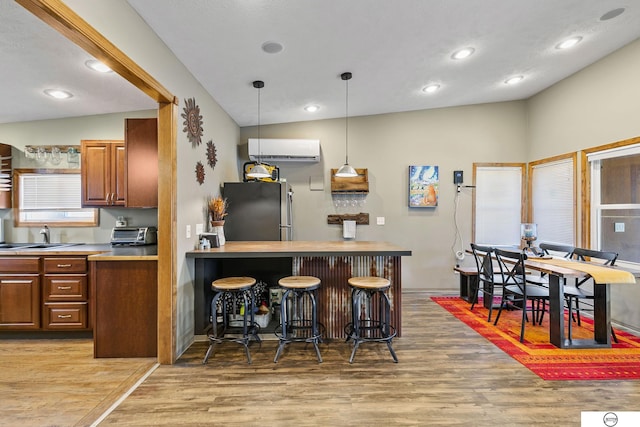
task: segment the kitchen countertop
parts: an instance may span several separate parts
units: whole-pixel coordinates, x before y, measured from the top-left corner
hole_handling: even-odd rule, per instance
[[[45,256],[50,255],[59,256],[86,255],[89,261],[111,261],[118,260],[122,261],[135,260],[157,260],[157,245],[133,246],[129,247],[123,246],[112,246],[109,244],[75,244],[69,243],[68,246],[64,246],[48,248],[9,248],[0,250],[0,256]]]
[[[316,257],[327,256],[411,256],[411,251],[391,243],[383,242],[359,241],[235,241],[231,242],[227,241],[222,247],[205,250],[194,250],[186,253],[187,258],[236,258],[240,255],[257,258],[262,257],[266,258],[281,257],[316,256]]]

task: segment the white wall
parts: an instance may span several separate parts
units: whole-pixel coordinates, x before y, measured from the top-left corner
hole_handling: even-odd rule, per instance
[[[640,40],[637,40],[600,61],[564,80],[529,100],[527,104],[529,119],[528,141],[529,149],[529,160],[534,160],[605,144],[640,136],[640,122],[638,105],[640,98]],[[612,320],[640,331],[640,310],[637,303],[640,299],[640,287],[631,285],[611,285],[612,293]]]
[[[294,216],[295,240],[342,240],[341,226],[327,224],[327,214],[369,212],[370,225],[357,226],[357,240],[372,240],[393,242],[412,251],[412,256],[403,258],[403,289],[413,288],[454,291],[457,286],[457,277],[451,272],[456,260],[451,249],[455,237],[454,210],[456,191],[452,176],[454,170],[463,170],[465,184],[472,185],[472,162],[526,162],[526,119],[524,102],[508,102],[451,108],[349,118],[349,158],[351,166],[369,169],[370,192],[363,207],[349,210],[334,207],[330,190],[330,169],[342,166],[345,158],[345,120],[341,119],[261,126],[261,138],[313,138],[321,140],[321,163],[279,164],[280,174],[294,186]],[[440,174],[439,199],[437,208],[408,208],[408,169],[409,165],[438,165]],[[459,196],[458,219],[466,250],[471,238],[471,189],[463,189]],[[246,139],[258,135],[256,127],[247,127],[241,131],[240,163],[246,160]],[[319,177],[324,183],[324,191],[311,191],[309,183]],[[376,217],[385,217],[385,226],[376,226]]]
[[[186,99],[194,97],[203,117],[204,133],[201,146],[193,147],[183,132],[182,117],[178,117],[177,163],[178,177],[178,193],[176,223],[178,240],[177,245],[178,262],[177,267],[178,282],[177,297],[178,312],[177,325],[177,355],[187,348],[193,340],[193,262],[188,262],[183,254],[196,246],[195,224],[206,224],[206,212],[205,203],[208,196],[218,193],[221,181],[238,181],[238,172],[236,164],[236,148],[239,138],[239,127],[220,107],[217,103],[202,87],[166,46],[124,0],[64,0],[71,8],[171,92],[180,99],[180,112],[182,114]],[[213,141],[217,148],[218,163],[213,171],[206,163],[206,143],[209,139]],[[194,172],[197,160],[205,165],[205,181],[203,185],[197,184]],[[187,224],[192,227],[192,237],[188,240],[184,234]]]

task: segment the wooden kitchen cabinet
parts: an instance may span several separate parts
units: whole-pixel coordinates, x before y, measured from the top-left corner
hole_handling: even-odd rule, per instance
[[[125,205],[128,207],[145,208],[158,206],[158,173],[157,118],[136,118],[134,119],[125,119],[125,139],[126,157],[125,182],[126,200]]]
[[[40,313],[41,309],[40,296],[40,282],[39,267],[40,261],[39,257],[1,257],[0,262],[0,330],[27,330],[40,329]]]
[[[44,257],[43,262],[43,330],[86,330],[90,328],[88,312],[89,310],[87,261],[86,257]]]
[[[94,357],[155,357],[157,353],[157,319],[158,315],[157,304],[157,260],[126,260],[108,261],[90,261],[90,280],[91,292],[94,297]]]
[[[126,189],[125,182],[125,141],[97,140],[82,140],[81,145],[81,183],[82,207],[94,207],[125,206]]]

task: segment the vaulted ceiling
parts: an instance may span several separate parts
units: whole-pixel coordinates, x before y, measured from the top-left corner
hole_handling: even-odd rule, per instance
[[[345,117],[346,85],[339,75],[346,71],[354,73],[349,85],[349,116],[354,116],[513,100],[527,99],[640,37],[640,3],[611,0],[427,0],[215,0],[127,0],[232,118],[242,127],[257,124],[257,90],[252,85],[253,80],[264,80],[265,86],[260,92],[262,124]],[[155,103],[114,73],[98,74],[84,66],[90,57],[13,2],[4,1],[0,3],[0,51],[3,65],[0,69],[0,89],[4,95],[0,111],[0,123],[155,108]],[[41,91],[54,86],[72,92],[74,97],[61,103],[44,97]],[[557,44],[575,35],[582,38],[572,49],[556,49]],[[475,52],[464,60],[451,59],[454,51],[471,46]],[[504,82],[515,75],[524,77],[518,84],[508,85]],[[440,85],[437,91],[427,94],[421,89],[430,84]],[[305,111],[303,107],[313,104],[320,108],[315,114]],[[624,12],[607,20],[618,8]]]

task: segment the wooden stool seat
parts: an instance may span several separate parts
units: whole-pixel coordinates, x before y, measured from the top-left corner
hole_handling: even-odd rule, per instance
[[[390,287],[390,282],[387,278],[368,276],[364,276],[362,277],[352,277],[347,280],[350,286],[362,289],[373,290],[384,290]]]
[[[245,288],[248,289],[256,283],[256,279],[249,277],[230,277],[218,279],[213,282],[212,285],[213,290],[223,291],[242,290]]]
[[[281,287],[289,289],[304,289],[311,288],[315,286],[319,286],[321,282],[320,279],[312,276],[290,276],[279,279],[278,283]]]

